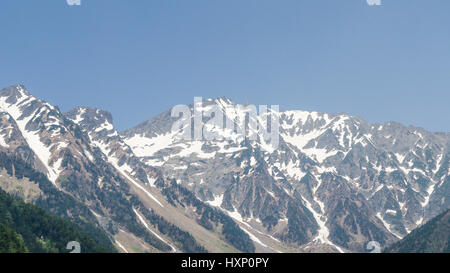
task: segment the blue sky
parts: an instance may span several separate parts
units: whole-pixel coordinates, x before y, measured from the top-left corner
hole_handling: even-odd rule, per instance
[[[97,107],[111,112],[119,129],[129,128],[177,104],[191,104],[194,96],[213,97],[226,96],[239,103],[268,104],[279,104],[282,109],[316,110],[326,112],[344,112],[360,116],[370,122],[398,121],[408,125],[412,124],[434,131],[450,131],[450,0],[383,0],[381,6],[370,6],[363,0],[111,0],[82,0],[82,6],[68,6],[65,0],[30,1],[26,0],[1,0],[0,5],[0,88],[22,82],[34,95],[60,107],[64,112],[78,105]]]

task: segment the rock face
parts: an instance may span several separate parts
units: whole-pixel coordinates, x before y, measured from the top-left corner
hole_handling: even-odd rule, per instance
[[[257,131],[254,138],[242,138],[231,129],[206,125],[204,130],[215,135],[215,140],[194,139],[182,140],[172,128],[180,118],[172,118],[170,110],[122,133],[115,130],[110,112],[81,106],[66,113],[28,93],[23,86],[13,86],[0,91],[0,151],[5,158],[13,158],[34,171],[44,174],[52,190],[69,195],[95,215],[90,221],[107,231],[120,251],[249,252],[311,252],[364,251],[368,241],[377,241],[383,246],[390,245],[450,206],[450,133],[431,133],[419,128],[402,126],[396,123],[370,124],[359,118],[343,114],[330,114],[300,111],[270,111],[279,121],[279,141],[276,149]],[[225,98],[204,100],[201,110],[207,117],[209,109],[216,105],[222,112],[226,123],[238,128],[246,118],[246,106],[236,104]],[[203,117],[205,123],[213,118]],[[13,167],[9,174],[14,177]],[[188,109],[195,110],[192,104]]]
[[[179,200],[178,204],[170,204],[167,196],[173,197],[188,195],[180,190],[176,192],[170,180],[165,179],[158,170],[142,163],[122,140],[112,125],[112,116],[107,112],[89,108],[78,108],[65,114],[61,113],[58,108],[34,97],[21,85],[10,87],[0,91],[0,117],[2,121],[0,135],[0,167],[7,170],[8,180],[22,179],[15,187],[3,180],[0,186],[11,193],[20,192],[20,187],[25,183],[39,184],[37,190],[41,198],[28,198],[44,208],[73,220],[91,223],[107,232],[120,252],[164,252],[175,251],[186,252],[255,251],[254,247],[248,235],[241,230],[229,217],[205,204],[192,195]],[[197,202],[203,205],[193,206]]]
[[[449,177],[450,133],[431,133],[419,128],[403,126],[397,123],[370,124],[359,118],[343,114],[333,114],[299,111],[278,112],[280,137],[278,148],[273,150],[267,149],[262,138],[251,141],[229,138],[230,132],[225,129],[215,128],[217,134],[224,136],[224,141],[179,141],[170,130],[177,119],[168,111],[121,134],[124,140],[145,164],[159,167],[167,177],[172,177],[194,192],[202,200],[221,208],[245,228],[254,229],[255,237],[261,233],[293,246],[301,248],[317,244],[331,245],[338,250],[364,251],[364,244],[373,239],[385,245],[403,237],[416,227],[450,206]],[[225,98],[203,101],[203,109],[216,105],[223,110],[226,120],[236,121],[236,116],[245,116],[245,112],[229,114],[228,108],[239,109],[236,104]]]
[[[450,210],[449,210],[437,216],[422,226],[414,230],[402,240],[385,249],[385,252],[390,253],[450,253]]]

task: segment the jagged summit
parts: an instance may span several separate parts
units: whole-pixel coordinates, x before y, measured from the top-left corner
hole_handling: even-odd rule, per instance
[[[108,123],[113,124],[113,117],[111,113],[105,110],[84,106],[80,106],[65,113],[64,114],[64,115],[73,119],[76,121],[83,119],[85,120],[89,120],[89,122],[93,122],[96,125],[102,124],[106,121]]]
[[[258,226],[270,234],[284,234],[273,230],[286,228],[284,232],[297,229],[315,229],[314,225],[301,227],[283,224],[283,220],[292,217],[282,205],[271,202],[288,201],[293,196],[300,201],[299,209],[303,206],[313,214],[319,235],[312,237],[312,241],[353,249],[358,243],[359,234],[348,231],[350,223],[340,222],[349,220],[341,215],[353,215],[358,209],[363,211],[358,220],[350,225],[362,229],[363,234],[379,234],[379,240],[387,242],[403,237],[411,230],[440,211],[442,202],[444,207],[450,207],[450,201],[442,187],[448,179],[444,174],[449,167],[449,135],[436,134],[414,127],[406,127],[398,123],[372,124],[358,117],[342,114],[331,114],[312,111],[291,110],[279,112],[280,130],[280,143],[276,150],[260,149],[266,144],[259,139],[248,142],[226,137],[231,136],[226,128],[217,129],[218,135],[225,136],[224,140],[210,141],[179,141],[170,130],[177,119],[170,116],[170,110],[120,134],[137,156],[142,158],[148,165],[157,166],[167,175],[175,178],[192,190],[202,199],[230,212],[239,221],[249,224],[256,221],[252,227]],[[207,110],[209,105],[216,104],[222,109],[231,102],[220,98],[213,100],[204,100],[203,108]],[[265,202],[270,202],[272,206],[265,204],[271,213],[259,209]],[[280,192],[267,186],[273,184],[279,186]],[[244,188],[236,188],[236,183],[245,184]],[[336,230],[345,230],[344,236]],[[348,238],[343,242],[340,236]],[[261,158],[265,164],[259,164]]]
[[[29,96],[31,95],[26,89],[24,85],[20,84],[16,85],[10,86],[1,90],[0,91],[0,96],[3,97],[11,97],[17,99],[18,99],[24,96]]]
[[[68,192],[95,212],[102,226],[128,251],[136,246],[125,245],[135,235],[146,243],[145,252],[154,247],[160,250],[171,251],[206,248],[210,251],[259,251],[264,252],[291,251],[365,251],[365,243],[374,240],[385,246],[405,236],[412,230],[450,206],[450,134],[435,133],[398,123],[372,124],[360,118],[344,114],[330,114],[311,111],[280,111],[275,113],[279,119],[279,144],[271,150],[263,138],[241,139],[227,128],[211,127],[206,129],[222,137],[215,139],[178,139],[171,128],[178,118],[171,116],[171,109],[137,126],[119,134],[112,123],[113,119],[109,112],[89,107],[78,107],[63,114],[55,107],[32,96],[21,85],[0,90],[0,152],[15,158],[20,158],[34,169],[46,176],[57,190]],[[227,98],[203,99],[202,110],[207,111],[215,104],[221,109],[238,105]],[[245,110],[237,106],[233,112],[224,111],[226,120],[235,120],[245,115]],[[169,222],[177,227],[157,229],[159,224],[167,226]],[[201,242],[214,242],[200,247]],[[192,242],[183,246],[180,241]]]

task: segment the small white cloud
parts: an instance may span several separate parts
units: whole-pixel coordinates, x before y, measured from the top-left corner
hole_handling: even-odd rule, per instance
[[[382,5],[381,0],[367,0],[367,4],[370,6],[378,6]]]

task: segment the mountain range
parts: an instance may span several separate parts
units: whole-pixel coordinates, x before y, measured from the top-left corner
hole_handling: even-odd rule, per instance
[[[279,118],[279,145],[274,149],[259,135],[254,139],[242,139],[233,135],[228,128],[208,128],[219,140],[182,140],[171,129],[177,121],[169,110],[121,133],[116,130],[110,112],[88,107],[78,107],[63,114],[59,108],[33,96],[21,84],[0,90],[0,189],[76,223],[87,232],[104,233],[120,252],[365,252],[367,242],[376,241],[383,247],[392,245],[435,216],[450,208],[450,133],[434,133],[412,126],[406,127],[399,123],[371,124],[356,116],[294,110],[271,112]],[[203,99],[203,111],[214,106],[222,110],[226,121],[237,126],[247,116],[245,111],[230,112],[225,109],[245,109],[228,98]],[[204,117],[205,122],[212,118]]]

